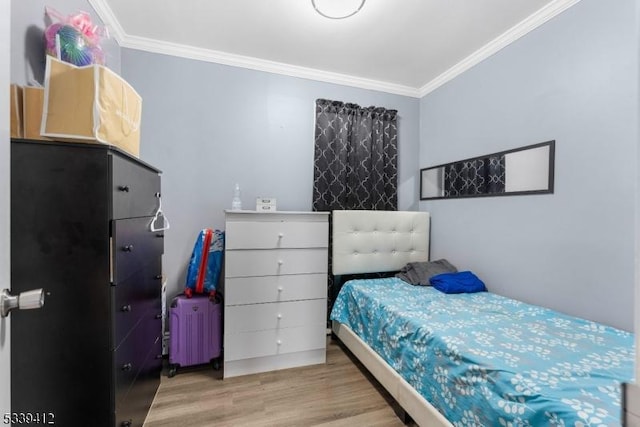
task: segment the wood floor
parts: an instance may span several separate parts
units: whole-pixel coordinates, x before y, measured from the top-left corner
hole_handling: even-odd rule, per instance
[[[387,393],[337,341],[327,338],[327,364],[231,378],[222,380],[220,372],[209,368],[185,369],[169,379],[164,371],[158,392],[147,418],[144,427],[275,426],[279,427],[294,426],[350,427],[359,426],[401,427],[405,424],[394,413],[395,404]]]

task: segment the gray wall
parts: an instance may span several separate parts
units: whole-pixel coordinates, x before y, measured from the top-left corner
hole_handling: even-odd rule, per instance
[[[49,22],[45,21],[45,6],[51,7],[65,16],[83,11],[90,13],[94,23],[101,26],[102,22],[87,0],[11,0],[11,82],[23,85],[34,82],[43,83],[45,63],[45,51],[43,41],[44,31]],[[102,46],[105,53],[107,66],[116,72],[120,73],[120,49],[115,39],[103,39]]]
[[[223,227],[223,209],[230,207],[234,182],[242,184],[244,208],[253,208],[256,196],[277,197],[280,210],[309,210],[311,205],[313,101],[320,97],[399,109],[400,118],[400,209],[417,209],[417,168],[552,139],[557,140],[556,191],[554,195],[420,202],[420,209],[432,211],[432,257],[447,257],[460,267],[475,270],[494,291],[630,330],[633,324],[633,254],[636,217],[634,198],[638,181],[637,27],[633,0],[604,1],[583,0],[574,7],[421,100],[120,48],[112,39],[104,42],[109,66],[130,81],[144,98],[141,158],[163,169],[164,207],[173,227],[167,234],[164,262],[171,295],[181,291],[186,267],[196,233],[201,227]],[[44,59],[41,41],[46,4],[66,14],[85,9],[97,17],[86,0],[11,0],[11,82],[42,81]]]
[[[634,325],[638,325],[640,321],[640,236],[638,236],[640,229],[640,149],[637,149],[636,156],[637,163],[636,172],[635,205],[635,218],[636,218],[634,234],[635,238],[635,287],[634,310]],[[640,379],[640,351],[636,351],[635,378]],[[636,30],[636,50],[635,54],[640,58],[640,25]],[[640,24],[640,0],[635,0],[636,6],[636,22]],[[636,349],[640,349],[640,332],[634,328],[635,336],[635,343]],[[636,123],[638,135],[640,137],[640,119]],[[640,64],[637,71],[637,79],[640,84]],[[638,108],[640,111],[640,95],[639,93],[636,102],[638,102]],[[640,146],[640,141],[637,142]]]
[[[635,201],[638,167],[638,45],[635,0],[606,1],[583,0],[575,6],[421,100],[420,105],[420,163],[423,167],[553,139],[556,143],[555,194],[420,202],[420,209],[432,212],[432,258],[445,257],[460,268],[475,271],[492,291],[629,330],[633,330]]]
[[[310,210],[313,173],[314,100],[318,97],[358,103],[364,106],[375,105],[399,110],[399,204],[401,209],[417,210],[417,180],[419,139],[419,100],[411,98],[282,76],[267,73],[120,48],[114,39],[103,41],[108,66],[129,81],[143,97],[143,118],[141,135],[141,158],[163,170],[163,208],[171,223],[171,230],[167,232],[164,262],[170,296],[183,290],[186,268],[197,232],[204,227],[224,228],[223,210],[230,207],[235,182],[242,187],[243,208],[254,209],[257,196],[278,198],[278,210]],[[43,81],[45,59],[42,38],[45,26],[44,7],[49,5],[65,15],[86,9],[97,24],[101,22],[87,0],[11,0],[11,81],[20,84]]]
[[[318,97],[358,103],[363,106],[374,105],[399,110],[399,208],[409,210],[418,208],[417,183],[419,140],[419,103],[417,99],[250,70],[122,48],[122,76],[133,85],[143,98],[143,113],[141,133],[141,158],[163,170],[163,208],[172,226],[165,238],[164,270],[168,278],[168,295],[174,295],[183,289],[187,265],[198,231],[205,227],[224,228],[224,210],[231,207],[234,183],[241,184],[243,209],[255,209],[255,197],[276,197],[278,210],[310,210],[312,205],[314,120],[314,102]]]
[[[10,115],[9,108],[10,61],[10,46],[4,42],[0,42],[0,97],[3,101],[0,105],[0,240],[2,244],[0,248],[0,289],[10,288],[10,238],[10,155],[9,132]],[[10,332],[11,328],[10,317],[0,318],[0,376],[3,380],[0,386],[0,413],[9,413],[11,408],[10,386],[11,382]],[[7,40],[10,36],[10,2],[0,2],[0,40]]]

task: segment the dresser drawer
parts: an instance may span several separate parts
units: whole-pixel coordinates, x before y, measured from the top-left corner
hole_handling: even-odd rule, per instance
[[[130,422],[130,427],[143,427],[146,416],[155,396],[158,387],[160,382],[160,376],[162,367],[161,340],[158,338],[147,355],[145,360],[133,383],[126,394],[118,399],[115,408],[116,427],[120,427],[127,424],[122,423]]]
[[[227,333],[249,332],[270,329],[280,329],[298,327],[316,324],[326,321],[326,300],[318,299],[316,300],[308,300],[232,306],[225,307],[225,321]]]
[[[124,340],[114,351],[114,359],[115,391],[116,403],[120,402],[128,392],[136,377],[143,367],[147,356],[151,350],[159,347],[161,356],[161,346],[157,346],[161,339],[161,319],[157,317],[157,311],[152,309],[147,311]]]
[[[112,221],[112,245],[113,279],[114,283],[123,281],[150,260],[159,257],[163,252],[164,242],[163,233],[159,232],[151,232],[149,229],[151,218],[145,217]]]
[[[117,219],[149,216],[153,216],[156,212],[159,205],[159,201],[157,195],[160,194],[160,175],[155,171],[148,169],[125,158],[112,154],[110,157],[110,168],[112,179],[112,219]]]
[[[134,325],[138,323],[141,317],[150,310],[155,310],[157,316],[161,316],[161,260],[158,256],[156,259],[135,272],[132,276],[112,287],[112,300],[114,331],[113,347],[117,347],[129,333]]]
[[[225,334],[225,361],[229,361],[297,352],[318,349],[324,349],[326,346],[326,321],[318,324],[301,327],[281,329],[275,329],[260,331],[230,334]]]
[[[311,273],[322,273],[327,271],[327,262],[328,252],[327,248],[319,248],[317,249],[285,249],[263,250],[230,250],[225,253],[225,265],[226,277],[239,277],[296,274]]]
[[[317,273],[315,274],[284,275],[257,277],[248,277],[226,278],[225,283],[225,306],[233,305],[283,301],[290,301],[308,299],[326,298],[327,292],[327,273]]]
[[[225,245],[227,249],[259,249],[282,248],[307,248],[328,247],[328,225],[326,221],[321,222],[281,221],[228,221],[226,225],[226,240]]]
[[[128,392],[137,374],[142,366],[150,347],[147,343],[138,343],[139,338],[144,340],[143,332],[145,328],[140,321],[119,347],[114,350],[114,365],[115,387],[115,400],[118,404]],[[141,347],[144,351],[139,351]]]

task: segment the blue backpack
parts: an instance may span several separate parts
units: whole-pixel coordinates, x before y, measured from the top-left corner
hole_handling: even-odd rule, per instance
[[[220,298],[217,294],[217,288],[221,270],[224,247],[224,231],[206,228],[201,230],[196,240],[189,264],[187,274],[185,289],[184,293],[189,299],[194,294],[207,294],[212,298]]]

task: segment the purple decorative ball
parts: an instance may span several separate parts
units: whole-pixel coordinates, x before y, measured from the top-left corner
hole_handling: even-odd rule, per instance
[[[58,36],[60,47],[60,59],[77,66],[91,65],[94,61],[94,47],[90,46],[85,37],[81,32],[70,25],[58,24],[51,24],[45,31],[46,53],[57,58],[56,40]]]

